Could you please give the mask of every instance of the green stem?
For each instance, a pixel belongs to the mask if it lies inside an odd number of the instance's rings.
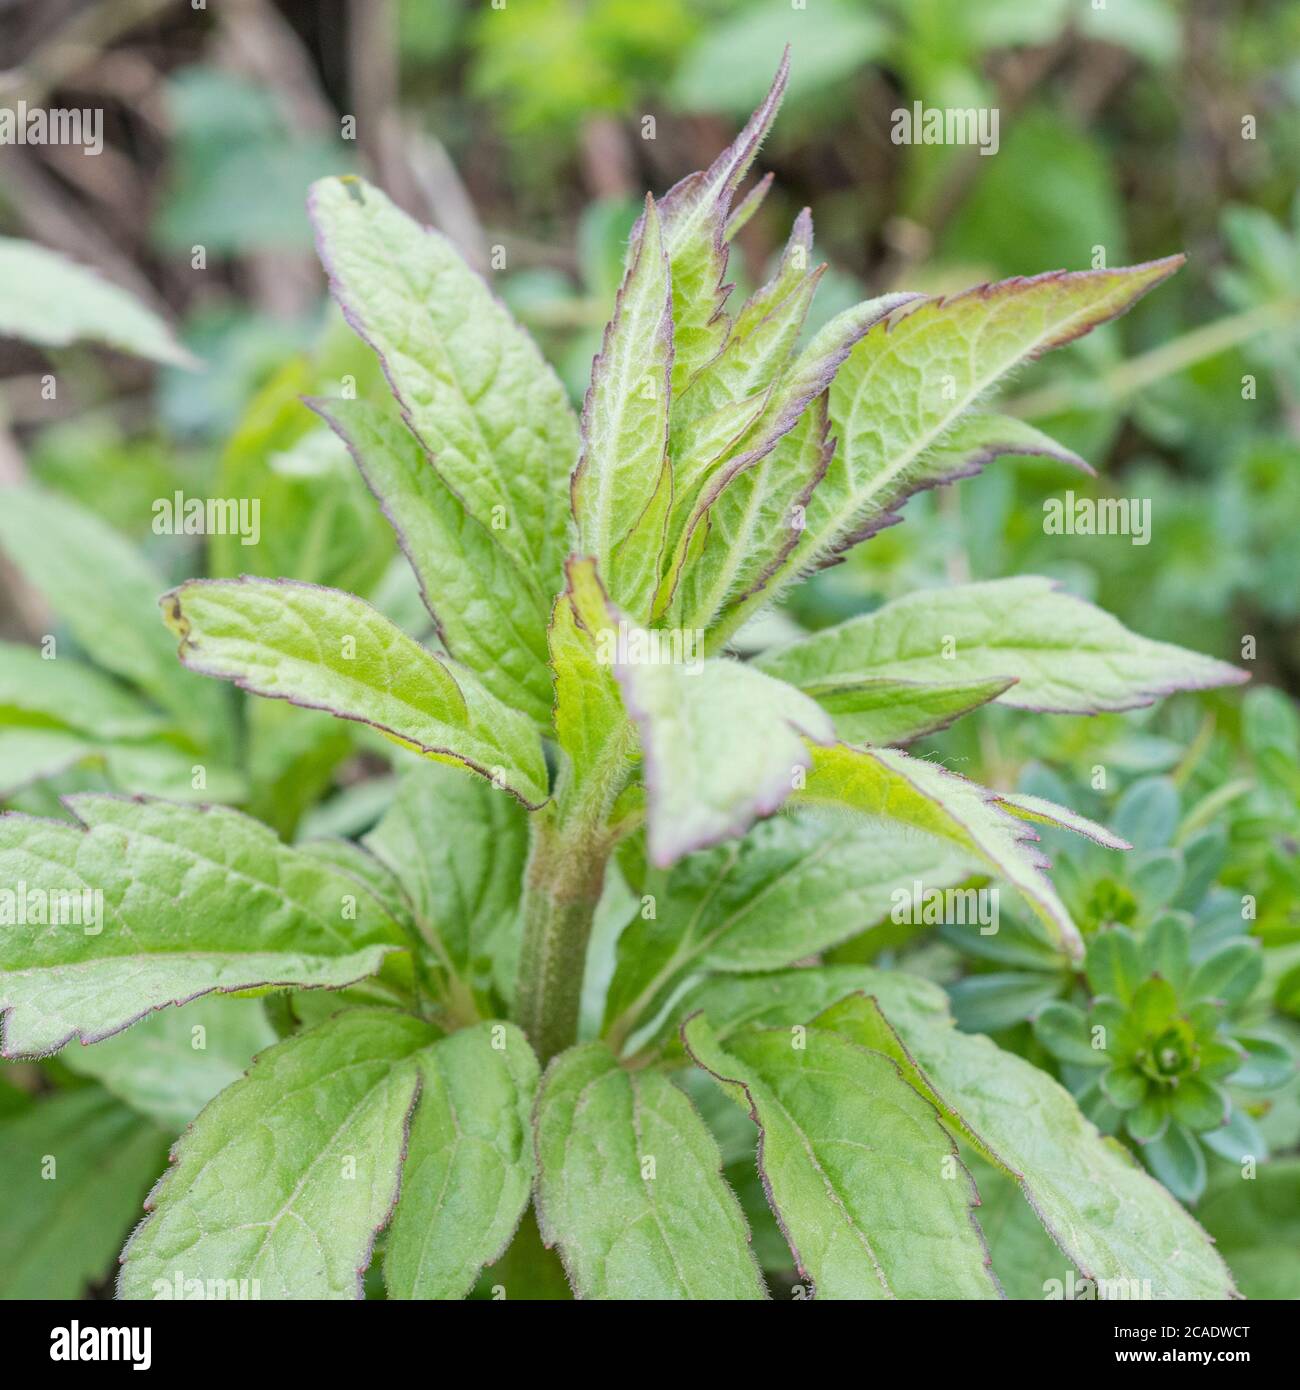
[[[596,908],[602,891],[608,851],[602,837],[595,837],[564,821],[552,805],[534,814],[523,898],[523,935],[515,1010],[516,1020],[532,1042],[542,1064],[576,1042],[587,946]]]

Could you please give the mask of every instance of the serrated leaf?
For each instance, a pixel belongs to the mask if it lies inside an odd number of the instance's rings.
[[[553,1060],[543,1078],[535,1116],[538,1171],[538,1221],[546,1246],[558,1246],[578,1297],[604,1299],[762,1299],[765,1293],[738,1202],[722,1177],[719,1147],[685,1094],[658,1071],[625,1071],[601,1043],[573,1047]]]
[[[102,278],[99,274],[33,242],[0,236],[0,336],[13,337],[47,347],[64,347],[80,341],[92,341],[163,364],[194,368],[198,362],[176,340],[167,324],[130,292]]]
[[[668,456],[668,421],[672,396],[673,330],[671,282],[659,215],[654,199],[648,196],[629,251],[627,271],[594,366],[582,416],[582,454],[572,480],[572,499],[581,550],[595,559],[613,601],[639,621],[648,618],[656,587],[674,479]]]
[[[516,801],[460,768],[428,764],[409,768],[404,774],[394,801],[377,826],[362,839],[365,847],[396,876],[406,893],[417,930],[446,969],[484,989],[488,986],[492,962],[503,936],[509,936],[517,923],[528,840],[528,816]]]
[[[1082,957],[1082,941],[1069,915],[1043,871],[1046,861],[1034,847],[1037,836],[998,806],[996,795],[936,764],[889,749],[852,749],[840,744],[825,748],[812,748],[812,769],[799,799],[815,804],[845,805],[870,814],[891,819],[955,843],[976,855],[995,875],[1008,881],[1024,898],[1047,929],[1054,944],[1072,955]]]
[[[163,596],[161,603],[166,623],[180,639],[180,659],[192,670],[231,681],[249,691],[370,725],[397,743],[426,756],[464,764],[497,781],[531,808],[547,800],[547,778],[540,740],[528,718],[500,702],[468,671],[423,648],[363,600],[340,591],[290,581],[242,580],[191,580]]]
[[[619,938],[615,971],[606,999],[606,1017],[614,1035],[626,1036],[633,1023],[652,1019],[674,985],[686,976],[704,970],[739,972],[776,969],[824,950],[887,919],[900,890],[910,895],[915,880],[937,889],[957,884],[980,870],[977,859],[935,839],[890,823],[857,818],[830,819],[806,813],[776,817],[754,827],[743,839],[683,859],[668,873],[651,873],[640,891],[653,899],[653,918],[638,912]]]
[[[1201,689],[1248,680],[1246,674],[1224,663],[1131,633],[1110,615],[1060,590],[1050,580],[1030,576],[913,593],[870,613],[763,654],[756,664],[822,700],[879,679],[943,682],[1012,679],[998,702],[1020,709],[1064,713],[1092,713],[1137,708],[1178,689]]]
[[[71,1045],[60,1054],[60,1061],[79,1074],[92,1077],[138,1113],[153,1119],[170,1134],[177,1134],[216,1095],[240,1078],[257,1053],[276,1042],[276,1036],[259,999],[204,998],[179,1008],[170,1008],[141,1020],[127,1031],[91,1046]]]
[[[1118,1297],[1227,1298],[1235,1294],[1229,1272],[1196,1222],[1122,1150],[1103,1138],[1079,1111],[1073,1098],[1047,1074],[980,1035],[965,1034],[932,1019],[892,1019],[871,999],[859,999],[852,1008],[839,1008],[839,1026],[864,1045],[888,1052],[922,1093],[940,1108],[947,1121],[987,1159],[1015,1179],[1051,1236],[1086,1278],[1117,1282]]]
[[[698,371],[718,353],[727,334],[725,279],[728,257],[727,226],[734,196],[777,113],[789,74],[789,56],[787,51],[767,95],[732,145],[722,152],[708,169],[689,175],[671,188],[660,203],[664,239],[671,271],[676,346],[671,380],[674,393],[684,388]]]
[[[473,669],[492,693],[545,728],[550,723],[551,685],[546,669],[547,597],[450,490],[417,440],[395,413],[357,399],[309,402],[343,440],[391,524],[418,581],[421,595],[442,641],[453,658]]]
[[[118,1295],[127,1300],[152,1298],[156,1283],[188,1279],[257,1282],[258,1298],[360,1299],[376,1233],[385,1225],[397,1199],[409,1117],[419,1089],[417,1054],[437,1036],[425,1022],[387,1010],[352,1010],[282,1042],[261,1055],[246,1077],[219,1094],[175,1145],[171,1166],[145,1203],[151,1214],[135,1231],[123,1253]]]
[[[90,1087],[49,1095],[0,1120],[0,1172],[4,1173],[5,1201],[0,1220],[0,1299],[70,1300],[82,1297],[88,1284],[104,1279],[165,1157],[166,1135],[98,1087]]]
[[[83,650],[106,670],[132,683],[160,704],[202,746],[225,750],[228,719],[227,698],[217,687],[207,687],[177,665],[173,644],[157,623],[156,603],[165,583],[126,540],[96,516],[63,497],[31,487],[13,487],[0,491],[0,544],[29,581],[44,594]]]
[[[43,820],[16,814],[0,816],[0,888],[11,897],[0,933],[0,1011],[4,1011],[2,1056],[53,1052],[75,1036],[86,1042],[102,1040],[155,1009],[217,991],[228,992],[270,984],[338,988],[376,972],[388,952],[406,944],[399,928],[357,880],[279,842],[267,827],[234,811],[101,796],[74,796],[65,802],[81,824]],[[32,922],[34,903],[47,915],[60,904],[80,907],[84,925],[50,926]],[[95,893],[102,894],[102,921],[96,922]]]
[[[1106,848],[1114,850],[1127,850],[1133,847],[1129,842],[1102,825],[1067,808],[1041,797],[1019,793],[997,794],[997,803],[1015,817],[1036,824],[1042,824],[1076,833]]]
[[[538,1064],[523,1034],[514,1025],[485,1023],[456,1033],[431,1045],[419,1058],[422,1089],[411,1125],[402,1177],[402,1191],[385,1244],[384,1277],[390,1296],[405,1299],[460,1299],[470,1291],[481,1268],[497,1259],[509,1244],[530,1196],[535,1165],[530,1118],[538,1077]]]
[[[545,594],[558,586],[569,526],[567,482],[578,455],[578,427],[559,381],[534,344],[445,237],[414,222],[376,189],[355,178],[330,178],[313,184],[310,202],[320,255],[329,275],[332,292],[357,332],[376,350],[407,421],[447,485]]]
[[[839,444],[826,475],[810,500],[805,531],[769,585],[773,592],[810,568],[833,561],[838,554],[897,519],[897,509],[913,491],[977,471],[990,446],[987,437],[977,440],[973,449],[950,448],[944,441],[980,397],[1017,364],[1069,342],[1119,314],[1182,265],[1179,256],[1132,267],[1074,273],[1058,272],[978,286],[954,297],[928,299],[896,318],[884,321],[862,338],[838,373],[831,390],[830,415]]]
[[[905,1080],[889,1057],[813,1027],[796,1043],[788,1029],[744,1030],[720,1047],[702,1015],[685,1023],[684,1037],[691,1056],[749,1109],[761,1132],[758,1160],[769,1200],[787,1238],[800,1275],[811,1280],[818,1299],[995,1298],[1001,1292],[990,1271],[988,1253],[971,1213],[979,1197],[935,1111]]]
[[[809,767],[809,755],[801,734],[821,743],[834,737],[830,720],[813,701],[786,685],[732,660],[711,660],[692,664],[622,661],[614,666],[625,706],[641,732],[648,808],[647,830],[650,858],[663,868],[685,854],[744,832],[755,818],[775,811],[791,793],[797,770]]]

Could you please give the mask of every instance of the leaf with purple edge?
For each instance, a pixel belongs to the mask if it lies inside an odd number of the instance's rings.
[[[310,204],[320,255],[329,275],[331,289],[352,326],[378,354],[404,417],[447,485],[544,594],[557,588],[569,530],[567,482],[578,455],[578,427],[560,382],[537,347],[445,237],[416,223],[378,190],[354,177],[324,179],[312,186]]]
[[[118,1297],[147,1300],[179,1280],[218,1281],[223,1290],[247,1280],[245,1297],[360,1299],[376,1236],[387,1223],[397,1200],[411,1114],[420,1086],[419,1055],[438,1035],[423,1021],[389,1010],[355,1009],[276,1044],[258,1057],[247,1074],[210,1103],[176,1144],[170,1166],[147,1200],[148,1214],[123,1251]]]
[[[66,799],[79,824],[12,814],[0,817],[0,883],[33,901],[81,903],[82,925],[6,926],[0,939],[0,1005],[4,1056],[29,1055],[55,1051],[75,1036],[89,1043],[116,1033],[150,1011],[216,991],[229,992],[265,985],[340,988],[379,971],[385,955],[408,944],[401,928],[358,880],[303,851],[282,844],[266,826],[235,811],[84,794]]]
[[[166,622],[180,639],[179,658],[191,670],[231,681],[249,691],[368,724],[398,744],[426,756],[468,765],[534,808],[547,801],[547,777],[540,738],[528,718],[500,701],[469,671],[421,646],[363,600],[341,591],[289,581],[245,579],[229,581],[188,581],[160,600]]]
[[[1061,590],[1050,579],[1030,576],[914,592],[871,612],[761,655],[757,667],[789,681],[818,699],[875,678],[929,681],[1015,679],[998,697],[1000,703],[1019,709],[1061,713],[1092,713],[1136,708],[1179,689],[1203,689],[1245,681],[1247,674],[1223,662],[1133,634],[1105,612]]]
[[[963,1298],[996,1299],[1001,1293],[973,1212],[979,1197],[933,1107],[908,1084],[892,1060],[835,1032],[811,1027],[796,1045],[789,1029],[748,1029],[732,1036],[723,1050],[700,1014],[685,1023],[683,1033],[689,1053],[752,1117],[760,1129],[758,1162],[769,1201],[787,1239],[800,1276],[811,1281],[817,1299]]]
[[[814,702],[787,685],[738,662],[722,660],[688,662],[639,660],[629,645],[628,659],[614,664],[624,704],[641,733],[648,810],[647,829],[650,859],[659,867],[668,866],[687,853],[743,833],[756,818],[774,812],[786,800],[810,758],[803,736],[824,744],[835,736],[830,719]],[[645,639],[662,638],[667,634],[647,633]]]

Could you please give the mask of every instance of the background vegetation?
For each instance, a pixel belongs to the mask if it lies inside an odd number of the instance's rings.
[[[981,0],[642,0],[440,0],[215,1],[202,11],[176,0],[43,0],[0,7],[0,104],[103,107],[106,149],[97,159],[65,147],[0,147],[0,235],[34,241],[94,268],[166,317],[201,366],[164,365],[59,335],[51,321],[0,343],[0,481],[24,489],[0,494],[0,801],[58,816],[60,794],[92,787],[229,801],[295,838],[368,829],[392,793],[392,751],[354,728],[229,696],[174,666],[152,596],[192,573],[287,575],[363,592],[419,636],[423,614],[379,512],[340,447],[298,398],[373,370],[328,308],[302,204],[308,182],[327,172],[362,170],[410,211],[446,230],[541,340],[577,400],[610,307],[639,196],[707,163],[763,92],[785,41],[793,44],[793,79],[782,120],[760,159],[776,186],[738,239],[740,278],[760,281],[800,207],[810,205],[828,275],[811,326],[865,295],[899,287],[937,293],[1004,276],[1188,253],[1188,267],[1130,315],[1022,375],[1005,404],[1093,462],[1096,480],[1032,459],[1002,459],[973,481],[913,499],[909,526],[887,530],[765,620],[768,633],[819,627],[919,586],[1021,573],[1050,574],[1144,633],[1247,665],[1253,685],[1124,715],[1032,720],[984,709],[924,749],[987,785],[1035,790],[1115,826],[1138,846],[1128,858],[1057,847],[1061,888],[1085,933],[1120,922],[1140,933],[1174,913],[1202,952],[1243,932],[1261,940],[1265,967],[1233,1026],[1280,1045],[1300,1043],[1300,339],[1300,8],[1281,0]],[[0,1067],[0,1160],[63,1135],[77,1183],[26,1182],[0,1216],[0,1297],[101,1291],[170,1138],[281,1026],[297,1000],[211,1001],[164,1013],[101,1048]],[[1300,1297],[1300,1100],[1293,1066],[1271,1076],[1245,1106],[1268,1160],[1256,1185],[1235,1182],[1237,1164],[1206,1145],[1162,1177],[1210,1226],[1248,1294]],[[1078,997],[1079,983],[1039,971],[1012,924],[981,957],[948,932],[878,930],[837,952],[841,960],[902,959],[950,987],[962,1026],[997,1035],[1086,1095],[1089,1080],[1058,1060],[1027,1020],[1050,1001]],[[1152,538],[1045,535],[1041,503],[1065,491],[1151,500]],[[261,499],[261,542],[154,534],[154,501],[175,494]],[[999,152],[890,142],[891,111],[912,104],[998,108]],[[33,693],[29,648],[50,636],[84,665],[68,689]],[[1041,1249],[1010,1227],[1000,1237],[1036,1297]],[[21,285],[16,261],[0,258],[0,314]],[[223,1022],[197,1059],[189,1030],[217,1012]]]

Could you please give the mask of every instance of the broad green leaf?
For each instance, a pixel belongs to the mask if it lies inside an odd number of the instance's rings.
[[[1197,1210],[1199,1219],[1218,1244],[1219,1250],[1232,1269],[1246,1297],[1255,1299],[1300,1300],[1300,1159],[1291,1158],[1261,1165],[1251,1178],[1245,1178],[1239,1168],[1224,1169],[1223,1175],[1215,1180]]]
[[[1054,944],[1075,957],[1082,957],[1082,943],[1077,930],[1043,870],[1046,860],[1034,847],[1036,835],[998,805],[996,795],[936,764],[889,749],[852,749],[840,744],[825,748],[812,748],[812,768],[799,799],[814,804],[848,806],[871,815],[894,820],[955,843],[973,854],[1021,894],[1045,926]]]
[[[446,484],[544,593],[558,587],[569,527],[567,480],[578,456],[578,427],[559,381],[534,344],[445,237],[414,222],[374,187],[354,178],[330,178],[313,184],[310,205],[320,251],[334,294],[354,328],[376,350],[405,417]]]
[[[359,881],[283,844],[262,824],[231,810],[85,795],[65,801],[81,825],[13,814],[0,817],[0,1009],[5,1011],[2,1056],[53,1052],[75,1036],[86,1042],[101,1040],[154,1010],[216,991],[228,992],[266,985],[337,988],[377,972],[387,952],[406,944],[399,928]],[[58,914],[66,926],[40,921]]]
[[[36,648],[0,642],[0,725],[10,723],[47,722],[103,740],[146,737],[162,727],[160,716],[123,688],[91,666],[68,656],[43,657]]]
[[[1009,678],[1000,677],[982,681],[935,683],[892,679],[885,677],[815,695],[819,703],[833,717],[837,733],[843,741],[854,745],[883,746],[906,743],[944,728],[963,715],[1001,696],[1014,682]]]
[[[1016,365],[1069,342],[1119,314],[1182,265],[1180,256],[1132,267],[1072,273],[1058,272],[979,286],[953,297],[928,299],[863,336],[837,374],[830,394],[830,416],[838,445],[825,477],[812,496],[800,541],[773,577],[773,589],[832,558],[896,519],[897,509],[913,491],[974,472],[989,455],[987,438],[964,451],[949,449],[944,440],[973,405]],[[1023,451],[1023,438],[1011,451]]]
[[[146,1017],[124,1032],[91,1046],[71,1045],[60,1054],[60,1061],[79,1074],[95,1078],[106,1090],[174,1135],[182,1130],[214,1096],[240,1079],[257,1053],[276,1042],[276,1035],[259,1000],[208,997]]]
[[[625,706],[641,732],[648,807],[648,842],[651,861],[663,868],[687,853],[744,832],[754,819],[776,810],[790,794],[800,771],[809,767],[809,754],[801,735],[822,743],[835,736],[829,718],[806,695],[747,666],[730,660],[639,662],[631,648],[615,667]],[[667,634],[650,633],[641,636],[667,639]]]
[[[512,1238],[530,1196],[535,1165],[530,1118],[538,1077],[537,1062],[523,1034],[511,1024],[484,1024],[458,1032],[434,1044],[420,1055],[421,1092],[409,1133],[400,1197],[385,1244],[384,1275],[389,1295],[404,1299],[459,1299],[469,1293],[481,1268],[499,1258]]]
[[[49,1095],[0,1120],[0,1171],[4,1176],[4,1201],[0,1219],[0,1299],[70,1300],[83,1296],[88,1284],[101,1282],[111,1271],[114,1260],[150,1186],[165,1161],[166,1135],[96,1086]]]
[[[547,598],[451,491],[413,434],[393,412],[359,400],[312,400],[311,405],[345,441],[360,471],[391,524],[419,582],[420,592],[451,657],[472,668],[493,694],[546,728],[550,723],[551,683],[546,670]]]
[[[724,289],[729,247],[726,232],[733,199],[777,113],[789,74],[789,56],[786,52],[767,95],[731,146],[722,152],[707,170],[695,172],[677,183],[660,202],[664,241],[671,273],[675,343],[672,377],[673,392],[681,391],[721,348],[728,331]]]
[[[166,585],[122,536],[69,500],[31,487],[14,487],[0,492],[0,542],[12,561],[45,596],[83,650],[108,671],[132,683],[156,701],[203,746],[225,750],[228,721],[226,694],[190,675],[176,663],[174,645],[157,623],[157,600]]]
[[[787,1029],[747,1030],[732,1037],[724,1051],[701,1015],[685,1023],[684,1036],[692,1057],[749,1110],[760,1128],[759,1163],[771,1203],[789,1243],[799,1274],[811,1281],[817,1297],[825,1299],[951,1298],[992,1299],[1001,1292],[989,1269],[989,1256],[971,1212],[979,1196],[934,1108],[911,1087],[888,1056],[816,1027],[796,1037]]]
[[[861,1043],[889,1053],[916,1087],[940,1109],[946,1120],[988,1160],[1013,1177],[1063,1253],[1087,1278],[1117,1282],[1118,1297],[1215,1299],[1235,1294],[1229,1273],[1200,1226],[1118,1144],[1101,1136],[1079,1111],[1073,1098],[1051,1077],[1018,1056],[1001,1050],[984,1036],[965,1034],[932,1019],[888,1019],[888,1005],[861,998],[836,1008],[836,1026]]]
[[[546,1246],[558,1246],[578,1297],[605,1299],[760,1299],[766,1296],[738,1202],[722,1176],[718,1146],[685,1094],[658,1071],[625,1071],[602,1044],[592,1042],[558,1055],[545,1072],[535,1117],[538,1171],[538,1221]]]
[[[167,324],[130,292],[103,279],[99,274],[33,242],[0,236],[0,336],[18,338],[46,347],[64,347],[80,341],[92,341],[167,365],[195,368],[199,364],[176,340]]]
[[[136,1230],[125,1248],[117,1295],[125,1299],[151,1299],[158,1281],[215,1280],[249,1290],[242,1296],[272,1299],[342,1299],[363,1297],[363,1282],[377,1232],[386,1224],[397,1198],[408,1122],[421,1083],[417,1056],[436,1036],[425,1022],[389,1010],[351,1010],[263,1052],[246,1077],[218,1095],[174,1146],[171,1165],[145,1203],[151,1214]]]
[[[362,843],[396,876],[405,891],[417,929],[436,957],[450,972],[486,989],[498,943],[516,927],[528,841],[527,815],[516,801],[462,769],[432,763],[410,767],[404,774],[394,803]]]
[[[997,699],[1019,709],[1067,713],[1092,713],[1137,708],[1178,689],[1202,689],[1246,680],[1246,674],[1225,663],[1131,633],[1109,614],[1056,588],[1051,580],[1030,576],[913,593],[872,612],[761,655],[757,666],[820,699],[848,699],[850,692],[871,681],[966,682],[1013,681]]]
[[[744,838],[681,860],[670,872],[651,872],[641,890],[642,902],[652,900],[653,917],[640,910],[619,938],[615,973],[606,999],[606,1016],[615,1034],[624,1037],[635,1020],[649,1021],[673,985],[686,975],[705,970],[736,972],[776,969],[818,953],[887,919],[900,892],[910,895],[915,880],[938,889],[959,883],[981,869],[977,858],[937,839],[887,822],[839,817],[832,819],[806,812],[775,817],[752,828]]]
[[[672,293],[658,209],[649,196],[634,234],[626,271],[592,374],[582,418],[582,454],[572,481],[572,496],[581,552],[594,557],[613,601],[640,621],[648,618],[657,583],[674,475],[668,459],[668,430],[673,354]]]
[[[566,563],[565,588],[555,603],[550,632],[551,661],[555,682],[555,726],[560,745],[570,761],[573,782],[581,786],[614,758],[615,750],[627,744],[627,719],[615,677],[612,652],[617,652],[619,616],[611,607],[592,560],[572,558]]]
[[[291,582],[245,579],[232,581],[187,581],[161,600],[166,623],[180,639],[180,658],[192,671],[233,681],[244,689],[373,726],[400,745],[435,759],[464,763],[508,789],[530,807],[547,800],[547,778],[540,740],[528,719],[496,699],[472,673],[423,648],[364,601],[344,592]]]

